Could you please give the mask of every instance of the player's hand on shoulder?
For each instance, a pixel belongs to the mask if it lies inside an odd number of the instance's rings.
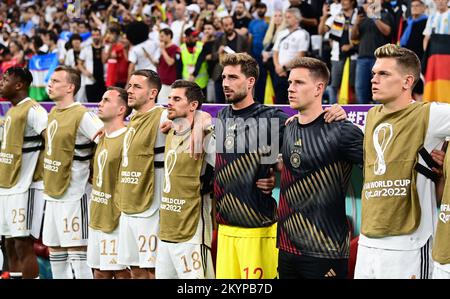
[[[162,122],[160,126],[160,131],[165,134],[167,134],[170,130],[172,128],[172,124],[173,124],[171,120],[167,120],[163,122]]]
[[[325,114],[324,116],[325,122],[330,123],[336,121],[345,120],[347,117],[347,115],[345,111],[341,106],[337,104],[334,104],[330,107],[325,108]]]
[[[94,142],[98,143],[98,140],[104,136],[105,134],[105,128],[103,127],[101,127],[94,135],[92,139]]]

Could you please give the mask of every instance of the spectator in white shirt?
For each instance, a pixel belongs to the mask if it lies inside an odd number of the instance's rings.
[[[288,8],[285,13],[285,19],[287,28],[280,32],[275,43],[273,48],[274,52],[273,57],[276,75],[274,79],[274,88],[276,95],[276,100],[275,98],[276,104],[287,103],[287,94],[288,86],[287,75],[288,71],[286,65],[293,59],[297,57],[304,57],[309,47],[310,39],[308,32],[300,27],[301,14],[297,8]]]
[[[172,22],[171,26],[170,27],[173,33],[173,43],[179,46],[181,45],[183,36],[184,30],[193,26],[193,22],[189,19],[186,10],[186,6],[184,3],[180,3],[175,5],[175,16],[176,20]]]

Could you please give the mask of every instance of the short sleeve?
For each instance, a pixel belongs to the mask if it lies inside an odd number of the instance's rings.
[[[300,30],[299,32],[300,41],[298,51],[301,52],[307,52],[309,48],[310,38],[309,34],[308,32],[304,30]]]
[[[90,111],[87,111],[83,116],[79,126],[80,133],[91,140],[93,140],[95,135],[103,126],[103,122],[99,119],[97,115]]]
[[[215,156],[216,150],[216,144],[215,135],[212,133],[211,133],[207,135],[205,139],[205,158],[204,158],[207,164],[212,165],[210,166],[215,167],[215,160],[216,154]]]
[[[450,104],[449,104],[435,102],[431,104],[430,109],[429,123],[428,130],[428,134],[430,134],[434,137],[441,139],[450,136]]]
[[[430,36],[432,32],[432,25],[434,18],[432,16],[427,19],[427,21],[426,26],[423,32],[423,35],[428,36]]]
[[[84,61],[85,62],[86,62],[88,53],[87,52],[90,48],[91,47],[86,47],[82,49],[80,53],[79,59]]]
[[[27,118],[29,126],[38,134],[40,134],[46,129],[48,121],[48,115],[47,111],[41,106],[39,105],[35,105],[29,110]]]
[[[325,25],[330,28],[331,28],[335,18],[333,17],[335,16],[331,16],[326,20]]]
[[[278,51],[279,53],[279,46],[280,48],[281,39],[286,35],[285,33],[287,32],[283,31],[278,35],[278,36],[273,47],[274,52],[275,51]]]
[[[129,62],[133,63],[134,64],[138,63],[137,62],[137,58],[136,51],[135,47],[134,47],[130,49],[128,57]]]

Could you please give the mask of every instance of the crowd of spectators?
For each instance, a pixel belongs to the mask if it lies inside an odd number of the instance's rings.
[[[373,53],[376,48],[387,43],[396,43],[414,50],[421,59],[432,33],[450,34],[448,0],[191,0],[76,0],[66,1],[44,0],[3,0],[0,4],[0,73],[12,66],[26,66],[33,55],[56,53],[60,64],[76,67],[82,73],[82,87],[76,98],[81,102],[98,102],[108,86],[124,87],[131,73],[140,69],[151,69],[157,71],[161,78],[163,85],[158,101],[166,104],[170,84],[179,78],[195,81],[206,93],[208,102],[223,103],[224,97],[221,84],[221,58],[225,53],[248,52],[257,60],[261,74],[256,86],[255,97],[258,101],[263,101],[269,74],[275,93],[275,104],[287,104],[288,75],[289,71],[285,66],[296,56],[310,56],[322,59],[329,65],[332,74],[325,101],[333,103],[338,99],[346,61],[350,62],[349,81],[354,93],[354,103],[371,103],[371,69],[375,60]],[[423,81],[415,89],[415,99],[420,99],[423,92]]]

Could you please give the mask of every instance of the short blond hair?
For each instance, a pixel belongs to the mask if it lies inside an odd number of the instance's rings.
[[[421,64],[419,59],[417,55],[412,51],[406,48],[401,47],[394,44],[387,44],[380,47],[375,50],[374,54],[377,59],[382,58],[391,58],[395,59],[400,69],[414,76],[414,81],[413,88],[420,78],[421,68]]]

